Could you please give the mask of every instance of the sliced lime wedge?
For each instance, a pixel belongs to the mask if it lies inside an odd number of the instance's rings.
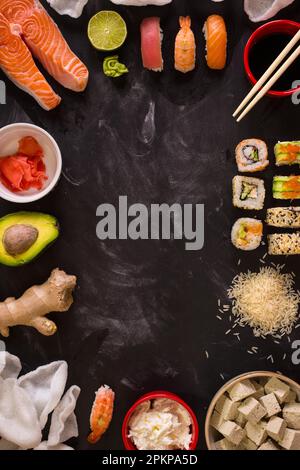
[[[97,50],[106,51],[112,51],[122,46],[126,39],[127,35],[127,27],[125,22],[121,16],[115,11],[100,11],[90,19],[88,26],[88,36],[91,43]]]

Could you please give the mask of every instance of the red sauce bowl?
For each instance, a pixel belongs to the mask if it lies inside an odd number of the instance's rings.
[[[288,20],[278,20],[276,21],[272,21],[265,24],[258,28],[250,37],[246,45],[244,52],[244,65],[246,73],[251,83],[255,85],[260,77],[256,78],[253,74],[251,68],[249,59],[253,46],[263,38],[267,37],[271,35],[279,33],[283,33],[292,37],[297,33],[300,28],[300,23]],[[292,89],[281,91],[270,90],[268,93],[269,96],[277,97],[281,98],[290,96],[300,91],[300,85],[299,87]],[[295,77],[295,80],[300,79],[300,77]]]
[[[128,437],[129,431],[129,422],[131,417],[133,413],[139,405],[146,401],[164,398],[172,400],[182,405],[187,411],[190,414],[192,422],[192,438],[189,450],[191,451],[196,449],[199,437],[199,428],[197,419],[194,413],[190,407],[178,396],[172,393],[164,391],[154,391],[142,396],[139,400],[137,400],[127,413],[124,419],[122,429],[122,435],[124,446],[126,450],[136,451],[137,450],[131,439]]]

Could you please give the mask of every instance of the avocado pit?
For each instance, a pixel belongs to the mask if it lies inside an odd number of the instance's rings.
[[[15,256],[23,254],[27,251],[33,246],[37,239],[39,234],[38,230],[32,225],[19,224],[15,224],[6,229],[3,236],[3,244],[6,252],[11,256]]]

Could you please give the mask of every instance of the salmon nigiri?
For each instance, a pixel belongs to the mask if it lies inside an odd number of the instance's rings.
[[[160,26],[160,17],[149,17],[151,18],[146,18],[142,21],[140,29],[141,29],[141,50],[142,54],[143,66],[148,69],[154,71],[159,72],[163,70],[163,61],[161,45],[162,43],[162,32]]]
[[[208,67],[212,69],[221,70],[225,68],[227,56],[227,35],[226,26],[224,20],[221,16],[217,15],[212,15],[208,17],[203,30],[205,36],[206,42],[206,47],[207,53],[206,58]]]
[[[196,47],[195,38],[194,34],[191,29],[191,17],[183,17],[181,16],[179,21],[181,29],[177,35],[175,43],[175,69],[183,73],[189,72],[195,69],[196,55]]]

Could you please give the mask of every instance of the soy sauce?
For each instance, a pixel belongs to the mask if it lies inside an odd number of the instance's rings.
[[[250,67],[254,77],[258,80],[264,73],[267,69],[274,61],[290,41],[292,37],[291,35],[279,33],[281,34],[274,34],[267,37],[263,38],[254,45],[250,53],[249,58]],[[300,80],[300,58],[297,58],[295,62],[291,65],[278,81],[273,85],[272,90],[277,91],[283,91],[290,90],[294,81]]]

